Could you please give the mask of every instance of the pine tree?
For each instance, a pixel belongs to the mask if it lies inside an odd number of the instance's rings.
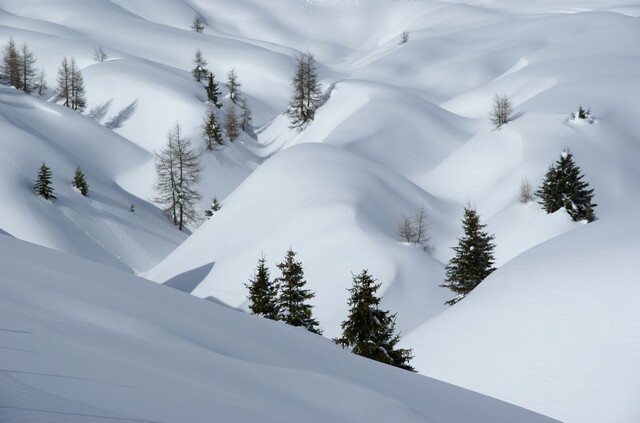
[[[192,71],[192,75],[197,82],[201,82],[205,78],[209,72],[206,68],[207,62],[202,53],[200,49],[198,49],[195,54],[193,61],[194,67]]]
[[[209,152],[213,150],[217,147],[220,147],[224,145],[223,141],[222,132],[219,125],[218,120],[217,114],[214,107],[210,105],[208,109],[205,117],[205,121],[203,129],[203,133],[205,141],[206,148]]]
[[[82,195],[86,197],[88,194],[88,185],[86,181],[86,178],[84,174],[81,170],[79,166],[75,170],[73,181],[72,179],[72,186],[78,189]]]
[[[34,192],[39,196],[47,200],[51,200],[56,199],[52,185],[52,174],[51,169],[47,167],[44,161],[38,171],[37,177],[34,183],[33,188]]]
[[[187,223],[199,220],[195,210],[196,202],[200,199],[200,195],[195,189],[200,177],[202,169],[197,153],[193,150],[190,140],[182,135],[182,128],[177,122],[174,127],[168,131],[166,146],[155,156],[156,178],[155,188],[158,194],[155,200],[163,206],[165,212],[179,230],[183,231]]]
[[[22,58],[15,42],[12,37],[10,38],[3,50],[3,68],[2,77],[5,83],[18,89],[22,89],[23,85],[23,81],[21,77],[21,68]]]
[[[211,207],[204,212],[205,216],[209,219],[217,212],[221,209],[222,206],[218,203],[217,197],[214,196]]]
[[[562,152],[561,156],[557,162],[549,167],[543,183],[536,193],[540,199],[539,202],[547,213],[552,213],[564,207],[574,221],[586,220],[587,222],[591,222],[596,219],[594,209],[598,204],[592,203],[593,197],[593,189],[589,189],[589,184],[583,181],[584,175],[581,174],[580,168],[576,165],[570,152],[567,150]]]
[[[252,113],[249,107],[246,99],[243,96],[240,101],[241,110],[242,112],[241,117],[241,121],[240,125],[242,130],[245,131],[251,126],[252,120]]]
[[[308,123],[314,119],[316,110],[320,105],[322,101],[322,95],[320,86],[318,81],[317,68],[313,55],[307,52],[297,59],[297,69],[292,81],[293,93],[289,106],[286,112],[290,119],[290,129],[302,130]]]
[[[221,95],[218,85],[215,81],[214,73],[209,72],[207,79],[207,83],[205,88],[207,95],[208,101],[217,108],[220,109],[222,105],[217,97]]]
[[[240,126],[240,120],[238,116],[236,107],[233,103],[229,105],[225,118],[224,128],[226,135],[232,143],[234,141],[240,136],[241,131]]]
[[[194,18],[190,27],[192,30],[198,33],[203,33],[204,29],[204,25],[201,19],[197,14]]]
[[[21,88],[24,92],[28,94],[32,92],[36,85],[34,82],[37,73],[37,69],[35,66],[36,59],[26,43],[23,43],[21,47],[20,56],[20,76],[22,83]]]
[[[236,74],[235,68],[231,68],[227,75],[227,85],[229,92],[229,97],[234,104],[239,104],[241,98],[241,94],[240,89],[241,85],[238,81],[237,72]]]
[[[374,360],[408,370],[413,371],[413,367],[409,365],[409,361],[413,358],[411,349],[395,349],[396,344],[400,341],[399,335],[395,333],[395,315],[388,311],[384,311],[379,308],[381,298],[376,295],[378,289],[380,285],[368,274],[367,270],[363,270],[361,274],[353,276],[353,285],[349,290],[351,295],[348,302],[350,309],[348,318],[341,323],[343,333],[341,337],[334,340],[337,344],[351,348],[353,353]]]
[[[462,299],[495,270],[493,252],[496,247],[493,243],[494,235],[490,235],[483,231],[486,225],[481,224],[476,210],[469,205],[464,208],[463,226],[464,236],[459,241],[458,246],[454,247],[455,255],[446,266],[446,282],[439,286],[448,288],[455,293],[456,297],[445,303],[452,306]]]
[[[302,264],[294,258],[296,254],[290,247],[284,260],[276,266],[281,270],[282,277],[276,279],[276,283],[280,289],[278,301],[279,315],[278,319],[290,325],[295,326],[304,327],[311,332],[318,334],[323,334],[318,327],[319,323],[313,318],[312,311],[313,306],[306,303],[307,300],[314,298],[315,294],[303,288],[306,284]]]
[[[250,302],[249,307],[253,314],[274,320],[278,320],[279,313],[278,304],[278,285],[270,280],[269,270],[266,265],[266,260],[264,254],[259,260],[253,276],[250,280],[250,283],[245,285],[249,290],[248,298]]]

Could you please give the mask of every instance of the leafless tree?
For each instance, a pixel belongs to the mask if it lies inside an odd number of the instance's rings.
[[[408,242],[423,249],[427,254],[432,254],[434,249],[430,242],[431,239],[428,235],[428,227],[426,211],[424,206],[412,217],[403,216],[398,226],[397,231],[398,235],[407,242]]]
[[[202,53],[200,49],[197,49],[193,61],[194,67],[192,71],[192,74],[197,82],[200,82],[207,77],[208,73],[209,73],[206,67],[207,66],[207,62]]]
[[[194,18],[190,27],[192,30],[198,33],[202,33],[204,30],[204,25],[201,19],[197,14]]]
[[[533,188],[529,181],[525,176],[521,180],[518,199],[520,203],[526,204],[534,200],[534,193]]]
[[[94,50],[94,54],[93,58],[95,62],[103,62],[108,59],[108,55],[107,54],[104,50],[102,46],[100,46]]]
[[[293,93],[289,106],[286,112],[290,119],[290,123],[289,128],[301,131],[308,123],[314,119],[316,110],[320,105],[322,101],[322,94],[320,85],[318,81],[318,74],[316,62],[312,54],[308,52],[297,58],[297,69],[292,81]]]
[[[490,120],[494,125],[496,129],[500,129],[504,125],[512,119],[513,107],[512,103],[510,99],[507,95],[495,95],[493,101],[493,109],[490,115]]]

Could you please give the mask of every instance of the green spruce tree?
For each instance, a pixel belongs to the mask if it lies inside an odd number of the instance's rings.
[[[207,79],[207,85],[206,83],[205,88],[207,95],[208,101],[217,108],[220,109],[222,106],[218,98],[221,94],[218,85],[215,81],[214,73],[209,72]]]
[[[399,335],[395,333],[395,314],[381,310],[379,306],[381,299],[375,294],[380,286],[368,273],[366,269],[359,274],[353,276],[353,285],[349,290],[351,295],[348,302],[350,309],[348,318],[341,323],[343,333],[341,337],[334,340],[337,344],[351,348],[353,353],[374,360],[412,371],[415,369],[408,362],[413,358],[411,349],[395,349],[396,344],[400,341]]]
[[[86,181],[86,178],[84,174],[81,170],[79,166],[75,170],[73,181],[72,179],[72,186],[78,189],[82,195],[86,197],[88,194],[88,185]]]
[[[453,291],[457,296],[445,303],[452,306],[462,299],[495,270],[493,253],[495,246],[493,242],[495,235],[490,235],[483,231],[486,225],[481,224],[476,209],[468,205],[464,208],[463,226],[464,236],[460,238],[457,246],[453,248],[455,255],[448,263],[445,270],[446,279],[444,284],[440,285]]]
[[[203,134],[207,151],[211,151],[224,145],[222,129],[221,129],[215,107],[209,105],[204,121]]]
[[[539,202],[547,213],[552,213],[564,207],[574,221],[586,220],[588,222],[592,222],[596,218],[594,210],[597,204],[593,203],[593,189],[589,189],[588,183],[584,182],[580,169],[573,160],[572,154],[568,150],[564,150],[556,163],[550,166],[543,182],[536,193],[540,200]]]
[[[249,293],[248,298],[250,302],[249,308],[253,314],[274,320],[278,320],[279,315],[278,302],[278,289],[277,284],[270,280],[269,270],[266,265],[266,260],[264,254],[259,260],[253,276],[245,286],[249,289]]]
[[[219,203],[217,199],[218,198],[214,196],[211,207],[204,212],[205,216],[209,219],[218,211],[221,209],[221,205]]]
[[[318,334],[323,334],[318,327],[319,323],[313,318],[312,311],[313,307],[305,302],[316,295],[303,287],[307,284],[306,283],[302,266],[300,262],[295,259],[296,253],[290,248],[287,253],[285,259],[277,265],[281,272],[282,276],[276,279],[276,284],[279,284],[280,292],[278,300],[279,316],[280,320],[290,325],[303,327],[312,332]]]
[[[52,173],[49,167],[43,162],[38,172],[37,177],[34,183],[33,188],[34,192],[39,196],[47,200],[51,200],[56,199],[52,185]]]

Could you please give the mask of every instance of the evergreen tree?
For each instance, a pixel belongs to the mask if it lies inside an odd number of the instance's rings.
[[[241,121],[240,125],[242,130],[245,131],[249,128],[252,122],[252,113],[248,105],[248,103],[243,96],[240,101],[241,111],[242,111],[241,116]]]
[[[446,282],[439,286],[448,288],[455,293],[456,297],[445,303],[452,306],[462,299],[495,270],[493,253],[495,246],[493,242],[494,236],[482,231],[486,225],[481,224],[476,210],[469,205],[464,208],[464,217],[462,222],[464,233],[457,246],[452,248],[456,253],[446,266]]]
[[[238,116],[236,107],[233,103],[229,105],[225,118],[224,127],[225,132],[227,136],[231,142],[235,141],[240,135],[241,131],[240,127],[241,125],[240,119]]]
[[[240,89],[241,85],[238,81],[237,72],[236,74],[235,68],[231,68],[227,75],[227,85],[229,92],[229,97],[234,104],[239,104],[241,98],[241,94]]]
[[[190,27],[192,30],[198,33],[203,33],[204,29],[204,25],[201,19],[197,14],[194,18]]]
[[[155,188],[158,194],[155,200],[163,206],[165,212],[180,231],[184,230],[185,224],[199,220],[195,210],[196,202],[200,199],[200,195],[195,189],[200,177],[202,169],[197,153],[193,150],[190,140],[182,135],[182,128],[177,122],[167,135],[167,144],[156,156],[155,160],[156,174]]]
[[[218,85],[215,81],[214,73],[209,72],[207,79],[207,83],[205,87],[206,92],[208,100],[211,104],[220,109],[222,105],[217,97],[221,95]]]
[[[208,109],[205,117],[205,121],[203,129],[203,133],[207,150],[211,151],[216,148],[224,145],[223,141],[222,132],[219,125],[218,120],[217,114],[214,107],[210,105]]]
[[[194,67],[192,71],[192,75],[197,82],[201,82],[205,78],[209,72],[206,68],[207,62],[202,53],[200,49],[198,49],[195,54],[193,61]]]
[[[361,274],[353,276],[353,285],[349,290],[351,295],[348,302],[350,309],[348,318],[341,323],[343,336],[334,340],[337,344],[351,348],[353,353],[374,360],[408,370],[415,370],[408,363],[413,358],[411,349],[395,349],[396,344],[400,341],[399,335],[395,334],[395,314],[381,310],[379,306],[381,299],[375,294],[380,286],[368,273],[365,269]]]
[[[3,68],[2,77],[5,83],[18,89],[22,89],[23,85],[21,70],[22,57],[13,38],[10,38],[3,50]]]
[[[88,185],[86,181],[86,178],[84,174],[81,170],[79,166],[75,170],[73,181],[72,179],[72,186],[78,189],[82,195],[86,197],[88,194]]]
[[[23,43],[21,47],[20,56],[20,76],[22,83],[21,87],[24,92],[28,94],[32,92],[36,85],[33,81],[36,79],[37,69],[35,66],[36,59],[26,43]]]
[[[316,63],[312,54],[306,53],[297,59],[297,69],[292,81],[293,91],[293,95],[288,108],[286,112],[290,119],[290,129],[302,130],[310,121],[314,119],[315,112],[322,102],[322,95],[318,79]]]
[[[278,320],[279,313],[278,304],[278,285],[270,280],[269,271],[266,265],[266,261],[264,255],[259,260],[253,276],[250,280],[250,283],[245,285],[249,290],[248,298],[250,302],[249,307],[253,314],[274,320]]]
[[[586,220],[591,223],[596,218],[594,210],[597,204],[592,203],[593,197],[593,189],[589,189],[588,183],[584,182],[580,169],[573,160],[572,154],[568,150],[561,153],[560,159],[554,164],[549,167],[543,183],[536,193],[540,199],[539,202],[547,213],[552,213],[563,207],[574,221]]]
[[[313,318],[312,311],[312,306],[306,303],[306,301],[313,298],[315,294],[303,288],[306,284],[301,263],[294,258],[296,254],[290,247],[284,260],[277,265],[283,275],[275,280],[280,289],[280,294],[278,299],[279,317],[278,319],[290,325],[295,326],[304,327],[311,332],[318,334],[323,334],[318,327],[319,323]]]
[[[219,203],[217,199],[218,198],[214,196],[211,207],[204,212],[205,216],[209,219],[217,212],[221,209],[221,205]]]
[[[51,170],[47,167],[44,161],[38,171],[37,177],[34,183],[33,188],[34,192],[39,196],[47,200],[51,200],[56,199],[52,185],[52,174]]]

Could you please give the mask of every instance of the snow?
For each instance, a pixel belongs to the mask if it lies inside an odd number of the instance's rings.
[[[353,275],[366,269],[381,283],[382,307],[396,313],[405,348],[413,348],[419,372],[568,422],[638,421],[639,348],[635,257],[639,254],[634,216],[640,211],[639,116],[640,6],[621,0],[460,1],[238,0],[82,1],[0,1],[0,39],[28,43],[53,89],[57,67],[64,56],[75,58],[84,73],[89,110],[103,105],[105,113],[97,122],[45,100],[11,88],[0,86],[0,232],[67,254],[51,253],[2,236],[7,265],[13,261],[11,291],[0,298],[13,309],[11,321],[49,328],[40,346],[59,355],[65,374],[141,387],[141,404],[158,406],[157,414],[126,402],[120,388],[94,383],[96,403],[90,404],[80,388],[68,388],[72,403],[64,405],[75,414],[102,415],[93,406],[134,419],[183,421],[187,409],[203,420],[213,399],[245,412],[246,420],[284,406],[292,420],[360,420],[344,399],[349,392],[377,419],[405,421],[424,410],[417,399],[398,402],[398,395],[418,392],[428,378],[397,376],[397,395],[367,387],[379,372],[396,373],[330,352],[330,341],[246,316],[247,305],[245,285],[263,252],[273,275],[289,247],[298,252],[313,299],[314,312],[328,338],[339,334]],[[212,219],[192,226],[189,238],[172,227],[153,203],[154,157],[177,121],[202,153],[205,169],[198,208],[201,216],[215,195],[223,207]],[[254,116],[255,131],[219,151],[205,152],[201,136],[206,100],[204,89],[190,75],[195,50],[201,49],[223,92],[227,72],[234,67]],[[475,205],[488,233],[495,234],[497,271],[452,309],[442,305],[452,294],[439,286],[460,233],[464,205]],[[595,194],[597,222],[572,222],[563,209],[548,216],[537,203],[518,203],[519,182],[526,177],[536,190],[551,164],[568,148]],[[290,131],[285,114],[298,54],[313,52],[327,99],[306,131]],[[396,229],[402,217],[415,215],[424,206],[434,251],[431,256],[402,240]],[[44,160],[52,170],[57,200],[47,203],[30,192],[38,168]],[[510,96],[516,118],[496,132],[488,118],[494,94]],[[55,289],[37,280],[51,268],[28,269],[47,256],[66,264]],[[52,360],[39,356],[40,362],[20,357],[23,372],[59,374]],[[76,165],[88,176],[89,198],[84,198],[69,185]],[[304,375],[322,387],[313,392],[330,407],[303,395],[293,382]],[[137,106],[116,130],[105,128],[106,122],[133,103]],[[204,302],[116,271],[138,274],[209,301]],[[593,122],[570,121],[570,114],[580,106],[591,107]],[[229,343],[218,364],[201,375],[197,367]],[[30,410],[61,402],[35,394],[27,396]],[[67,283],[94,280],[77,302]],[[462,390],[437,386],[445,392],[432,404],[449,404]],[[247,380],[263,384],[243,401],[239,398]],[[373,372],[369,379],[340,379],[341,373],[358,374],[357,369]],[[196,13],[206,25],[203,34],[188,29]],[[95,64],[92,51],[102,45],[110,60]],[[269,390],[263,382],[274,377],[281,366],[279,390]],[[273,357],[289,353],[285,345],[299,353],[290,363]],[[103,303],[95,302],[106,283],[114,287]],[[497,402],[471,401],[499,414]],[[213,338],[206,338],[216,317],[223,320]],[[271,351],[268,371],[259,359],[261,351]],[[220,376],[232,388],[208,384]],[[50,394],[58,381],[38,384]],[[399,45],[401,32],[409,32],[409,42]],[[460,421],[447,413],[433,420]],[[91,335],[87,328],[102,327],[100,335]],[[331,359],[344,364],[329,372]],[[178,351],[193,361],[171,358]],[[85,269],[69,275],[72,263]],[[118,337],[113,350],[105,340]],[[94,370],[81,364],[91,357]],[[110,364],[100,371],[100,357]],[[52,311],[51,298],[61,307]]]

